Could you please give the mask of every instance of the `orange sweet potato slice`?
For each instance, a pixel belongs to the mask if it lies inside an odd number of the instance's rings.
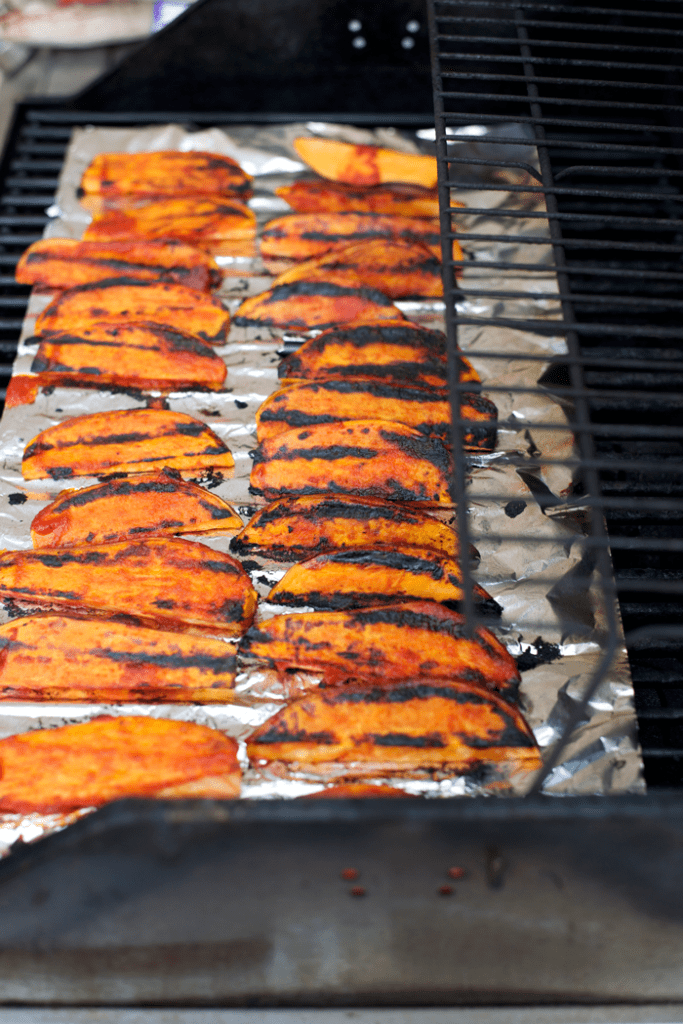
[[[165,631],[122,623],[72,618],[59,615],[34,615],[13,620],[0,627],[0,700],[100,702],[185,702],[218,703],[232,699],[236,667],[234,648],[218,639]]]
[[[251,179],[234,159],[219,154],[201,151],[162,151],[130,153],[124,152],[101,153],[96,156],[83,174],[80,188],[82,193],[92,193],[108,196],[180,196],[221,195],[248,198],[251,194]]]
[[[352,421],[357,417],[402,423],[428,436],[439,437],[449,444],[451,413],[450,402],[443,391],[362,378],[336,379],[294,383],[273,393],[261,404],[256,415],[258,441],[270,439],[295,427],[307,427],[339,420]],[[461,398],[461,418],[467,421],[463,442],[465,450],[490,451],[495,447],[497,410],[490,400],[477,393],[462,393]]]
[[[229,314],[218,299],[178,284],[137,282],[132,284],[115,283],[86,285],[65,291],[40,314],[36,322],[36,335],[67,334],[73,336],[100,323],[111,323],[118,325],[140,323],[154,323],[201,339],[210,344],[221,344],[226,340],[230,321]]]
[[[441,259],[441,248],[439,220],[435,218],[409,218],[392,215],[351,213],[288,214],[269,221],[261,236],[261,252],[264,257],[272,259],[305,260],[357,242],[382,241],[402,241],[423,244],[437,259]]]
[[[169,391],[184,389],[220,390],[228,372],[225,363],[204,341],[169,328],[153,324],[126,324],[96,323],[77,334],[50,334],[42,338],[31,368],[38,375],[43,386],[87,387]]]
[[[369,186],[385,183],[400,182],[419,185],[433,190],[437,183],[437,162],[434,156],[409,154],[386,148],[367,145],[357,145],[316,137],[302,137],[294,140],[294,147],[301,158],[318,174],[325,178],[353,185]]]
[[[130,239],[103,243],[62,238],[50,238],[36,241],[22,254],[16,269],[16,282],[46,289],[70,289],[77,286],[121,278],[132,280],[167,281],[181,284],[198,291],[206,292],[221,283],[222,275],[215,261],[206,253],[192,246],[177,242],[160,243]]]
[[[400,602],[386,607],[372,607],[341,611],[320,611],[277,615],[246,632],[241,644],[241,653],[280,671],[291,668],[323,672],[327,678],[347,679],[361,675],[388,680],[400,680],[416,677],[466,680],[499,691],[513,691],[520,679],[516,663],[504,646],[485,627],[477,627],[471,635],[466,632],[464,616],[439,603],[424,600]]]
[[[455,681],[432,681],[419,679],[388,687],[357,684],[318,690],[294,701],[250,735],[246,746],[251,763],[285,762],[290,768],[326,774],[341,764],[350,778],[394,771],[437,770],[465,772],[486,764],[506,764],[508,768],[531,770],[539,768],[541,763],[535,739],[520,711],[495,695],[471,683]]]
[[[298,180],[291,185],[277,188],[275,193],[282,198],[298,213],[337,212],[364,212],[394,214],[411,217],[439,217],[438,195],[436,189],[428,189],[418,185],[403,184],[364,186],[351,185],[327,180]]]
[[[450,556],[415,547],[404,546],[390,550],[354,549],[323,553],[294,565],[271,590],[268,600],[275,604],[334,610],[389,604],[410,599],[423,599],[441,602],[451,607],[459,607],[463,597],[461,569],[457,561]],[[473,596],[480,614],[500,614],[500,607],[483,588],[474,584]]]
[[[408,322],[401,324],[375,324],[331,329],[307,341],[280,362],[279,375],[282,380],[303,380],[347,379],[357,377],[379,378],[388,383],[406,383],[443,389],[448,388],[448,374],[446,360],[446,338],[439,332],[426,330]],[[479,383],[479,377],[469,361],[460,355],[460,382]]]
[[[255,454],[251,478],[251,490],[270,500],[285,496],[345,494],[395,501],[417,502],[428,507],[451,504],[448,486],[450,460],[447,450],[439,441],[401,424],[375,420],[358,420],[323,424],[303,429],[294,429],[262,442]]]
[[[182,471],[219,470],[229,472],[235,465],[228,447],[203,423],[186,414],[159,409],[131,409],[73,417],[48,428],[36,436],[25,449],[21,471],[26,480],[45,478],[64,479],[81,476],[99,476],[115,473],[139,473],[166,468]]]
[[[167,472],[138,474],[131,478],[116,478],[79,490],[63,490],[54,501],[35,516],[31,525],[31,536],[35,548],[69,547],[87,544],[103,544],[155,535],[231,533],[242,529],[242,522],[230,505],[211,492]]]
[[[453,557],[458,555],[458,538],[454,530],[434,517],[407,505],[354,496],[334,495],[280,499],[257,511],[247,525],[231,540],[231,550],[240,556],[261,554],[275,560],[296,561],[326,552],[355,548],[392,549],[408,546],[441,553]]]
[[[195,782],[198,795],[234,797],[239,796],[241,775],[237,758],[237,742],[217,730],[193,723],[140,716],[111,717],[101,716],[88,722],[51,729],[39,729],[0,739],[0,811],[17,813],[50,813],[103,804],[124,797],[165,797]]]
[[[442,297],[443,291],[440,262],[423,244],[373,239],[369,241],[351,244],[303,262],[280,274],[274,282],[274,287],[302,280],[325,279],[354,287],[361,286],[376,289],[392,299]]]
[[[386,320],[393,321],[402,319],[402,314],[385,295],[373,289],[352,285],[340,285],[328,281],[304,281],[276,285],[264,293],[248,298],[240,305],[234,317],[233,323],[238,326],[260,325],[303,330],[326,328],[339,324],[356,322]]]
[[[76,614],[119,615],[129,616],[143,624],[181,631],[196,630],[229,636],[240,635],[252,621],[258,598],[245,571],[234,558],[196,542],[173,538],[152,537],[141,541],[32,551],[0,551],[0,599],[10,598],[27,606],[68,611]]]
[[[87,241],[107,242],[132,238],[163,241],[176,240],[198,246],[212,253],[251,256],[253,252],[253,244],[256,232],[256,219],[252,209],[237,200],[219,196],[195,196],[122,203],[111,208],[105,203],[101,211],[96,213],[82,236]]]

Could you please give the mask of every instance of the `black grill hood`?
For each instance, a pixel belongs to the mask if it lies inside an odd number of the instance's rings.
[[[276,5],[266,0],[201,0],[137,49],[120,64],[67,104],[69,109],[120,112],[220,112],[241,114],[253,121],[257,114],[299,116],[308,114],[343,115],[408,115],[433,124],[433,110],[426,11],[421,0],[394,0],[390,3],[375,3],[367,0],[280,0]],[[419,29],[408,32],[408,22],[419,22]],[[348,29],[354,21],[361,21],[361,30]],[[413,46],[402,45],[411,38]]]

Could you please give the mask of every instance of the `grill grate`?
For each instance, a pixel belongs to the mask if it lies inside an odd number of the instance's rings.
[[[531,316],[482,315],[455,308],[462,295],[446,281],[450,342],[455,344],[458,327],[483,325],[563,335],[569,356],[558,356],[538,382],[568,405],[582,465],[569,500],[592,510],[585,549],[594,553],[608,609],[615,585],[633,673],[648,786],[683,786],[683,439],[681,285],[683,278],[683,93],[683,10],[670,0],[602,7],[581,3],[516,3],[509,0],[430,0],[430,19],[443,232],[463,242],[501,241],[526,214],[505,204],[506,191],[532,192],[544,196],[561,309],[560,324]],[[450,208],[450,187],[462,193],[483,187],[471,181],[472,165],[486,163],[492,179],[484,188],[501,195],[496,211],[480,210],[500,233],[458,232],[459,221],[473,212]],[[534,263],[503,259],[486,265],[496,285],[465,289],[466,298],[489,302],[522,297],[514,282],[534,271]],[[476,161],[458,146],[456,131],[472,124],[495,136],[495,148]],[[539,168],[528,167],[528,181],[511,187],[494,179],[512,168],[523,169],[516,156],[522,138],[537,147]],[[455,483],[461,529],[467,529],[466,466],[461,461]],[[527,253],[549,241],[542,231],[524,238]],[[608,624],[613,648],[616,643],[618,618]],[[446,242],[443,255],[451,267],[464,265],[451,259]],[[459,405],[458,385],[451,383],[453,403]],[[536,214],[540,228],[546,214]]]

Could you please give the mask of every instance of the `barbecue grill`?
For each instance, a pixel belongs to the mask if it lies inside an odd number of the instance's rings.
[[[618,8],[576,3],[435,0],[422,4],[292,3],[273,5],[203,0],[80,96],[66,103],[30,102],[18,106],[3,160],[0,223],[0,346],[8,379],[29,291],[12,283],[19,253],[43,232],[72,128],[78,125],[124,126],[172,122],[193,126],[320,120],[421,129],[427,146],[431,127],[439,165],[446,315],[451,353],[461,331],[491,327],[564,339],[554,359],[543,358],[538,388],[560,401],[577,449],[554,462],[571,472],[571,486],[558,498],[543,480],[549,460],[527,454],[529,499],[554,515],[559,504],[586,523],[579,576],[596,578],[604,613],[603,655],[582,701],[576,702],[535,786],[538,791],[619,650],[623,624],[636,697],[648,796],[502,800],[124,803],[107,807],[57,835],[15,852],[0,866],[0,998],[7,1002],[77,1005],[436,1005],[683,1000],[679,966],[683,929],[680,889],[683,766],[681,398],[681,235],[683,11],[673,0],[621,3]],[[503,200],[512,192],[545,197],[537,235],[525,236],[526,252],[548,248],[557,315],[532,313],[518,282],[539,268],[536,257],[489,260],[475,287],[456,286],[451,242],[505,244],[523,212]],[[453,487],[462,539],[476,541],[466,509],[477,497],[467,461],[456,458]],[[493,193],[493,203],[480,211],[451,207],[451,189]],[[461,386],[451,372],[455,451],[459,452]],[[463,230],[459,222],[479,211],[496,230]],[[510,356],[491,347],[478,357],[493,360]],[[450,883],[448,870],[463,867],[465,877]],[[340,874],[359,871],[360,886]]]

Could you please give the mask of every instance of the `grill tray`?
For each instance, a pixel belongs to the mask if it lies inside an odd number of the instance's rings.
[[[683,16],[670,0],[608,8],[571,4],[435,0],[430,9],[445,231],[451,230],[446,182],[466,172],[447,147],[446,127],[518,121],[538,148],[569,351],[547,374],[543,384],[573,401],[584,461],[581,499],[593,501],[597,557],[608,557],[601,517],[608,527],[639,710],[649,796],[641,799],[399,802],[401,807],[337,802],[304,807],[285,804],[129,803],[112,806],[0,864],[0,899],[11,923],[2,942],[0,1000],[100,1004],[312,1004],[611,1001],[615,999],[683,999],[676,955],[681,945],[680,869],[680,795],[654,792],[683,784],[683,685],[681,663],[680,326],[681,53]],[[68,104],[26,103],[18,107],[0,172],[0,347],[7,381],[29,290],[13,285],[12,268],[24,246],[41,236],[72,126],[177,122],[196,125],[322,119],[365,124],[432,125],[424,12],[400,6],[379,25],[372,4],[334,5],[306,24],[279,90],[245,7],[204,0],[89,90]],[[400,27],[408,15],[424,22],[413,54],[400,51]],[[200,46],[224,32],[213,59],[187,61],[189,31]],[[319,49],[321,23],[336,55],[321,88]],[[353,16],[365,22],[370,46],[353,50],[346,25]],[[466,866],[473,888],[464,881],[442,895],[447,868],[455,861]],[[339,873],[348,866],[361,870],[365,899],[351,896]],[[264,37],[284,46],[267,12],[250,4]],[[228,24],[239,61],[226,77]],[[191,110],[168,111],[171,100],[192,96]],[[451,295],[451,339],[456,337],[455,295]],[[176,93],[172,69],[184,75]]]

